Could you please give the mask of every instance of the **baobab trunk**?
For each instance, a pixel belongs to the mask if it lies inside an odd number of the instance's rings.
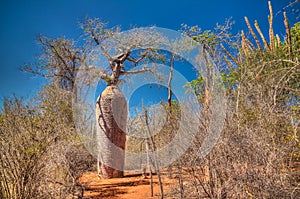
[[[127,105],[125,97],[117,86],[111,85],[106,87],[106,88],[97,99],[96,108],[96,116],[97,122],[99,126],[98,130],[99,138],[99,155],[101,159],[100,174],[103,179],[112,178],[123,177],[123,172],[125,157],[126,131],[127,115]]]

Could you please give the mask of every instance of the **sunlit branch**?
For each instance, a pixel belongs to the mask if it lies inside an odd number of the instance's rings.
[[[135,74],[139,74],[147,72],[153,72],[153,70],[149,69],[144,69],[142,70],[125,71],[121,71],[120,74],[121,75]]]

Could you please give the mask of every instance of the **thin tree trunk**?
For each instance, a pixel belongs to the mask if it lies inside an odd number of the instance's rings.
[[[181,163],[179,163],[178,168],[178,180],[180,192],[180,199],[183,199],[184,197],[184,193],[183,180],[183,176]]]
[[[155,196],[154,195],[153,190],[153,180],[152,169],[150,161],[149,152],[149,144],[148,140],[146,140],[146,144],[147,160],[147,164],[149,169],[150,177],[150,185],[151,197]]]
[[[173,135],[173,124],[171,124],[172,120],[172,98],[173,92],[172,94],[172,89],[171,85],[173,77],[173,71],[174,67],[175,55],[172,55],[170,68],[168,84],[168,110],[169,108],[167,115],[167,121],[169,126],[170,124],[172,128],[170,133],[169,131],[169,133]],[[172,166],[170,165],[168,165],[168,178],[171,179],[172,177]],[[169,139],[168,142],[170,141]],[[171,153],[170,151],[169,153]]]
[[[293,55],[292,52],[291,41],[291,37],[290,28],[288,20],[286,13],[287,12],[282,13],[284,14],[284,23],[286,31],[286,36],[287,46],[290,57],[294,56]]]
[[[172,113],[172,93],[173,95],[171,86],[173,75],[174,63],[175,55],[172,55],[171,63],[170,68],[169,76],[168,85],[168,102],[169,112],[170,116],[169,114],[170,117]]]
[[[147,132],[148,138],[151,142],[152,150],[150,151],[154,152],[153,155],[154,163],[154,167],[157,174],[159,185],[161,195],[161,199],[165,198],[164,197],[163,188],[160,172],[158,168],[157,158],[155,153],[156,151],[156,147],[155,142],[151,133],[151,131],[149,125],[148,115],[146,109],[145,111],[144,107],[143,105],[143,110],[145,119],[145,123],[147,128]]]

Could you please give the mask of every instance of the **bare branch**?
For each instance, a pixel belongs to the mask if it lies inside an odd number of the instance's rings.
[[[143,69],[141,70],[126,71],[121,71],[120,74],[122,75],[135,74],[139,74],[147,72],[153,72],[153,70],[149,69]]]
[[[252,28],[250,23],[247,17],[245,15],[245,20],[249,30],[254,39],[259,50],[261,50],[261,46],[259,41],[255,33]]]

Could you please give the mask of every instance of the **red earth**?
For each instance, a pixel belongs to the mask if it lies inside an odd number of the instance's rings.
[[[143,177],[141,173],[133,173],[135,172],[127,173],[125,171],[125,175],[123,178],[103,179],[99,178],[96,172],[92,172],[90,173],[86,173],[81,176],[78,181],[84,188],[84,198],[87,199],[89,198],[94,199],[139,199],[146,199],[159,198],[159,192],[160,194],[157,175],[153,175],[153,193],[154,191],[153,197],[151,197],[150,178],[149,176]],[[164,174],[162,178],[163,184],[164,192],[168,191],[171,187],[174,182],[174,178],[173,180],[168,179]]]

